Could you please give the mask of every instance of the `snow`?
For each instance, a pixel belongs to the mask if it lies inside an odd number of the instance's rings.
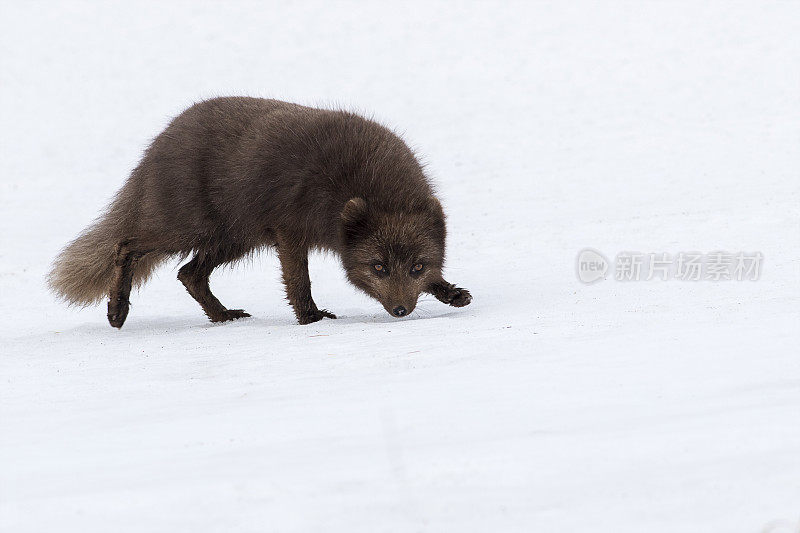
[[[2,3],[0,22],[0,353],[0,532],[381,531],[800,532],[800,66],[800,8],[797,3],[420,3],[389,5],[366,3],[27,3]],[[166,266],[134,297],[130,317],[120,332],[107,326],[104,308],[66,309],[46,291],[43,279],[56,252],[96,216],[124,180],[149,140],[191,101],[222,94],[246,94],[361,110],[398,129],[426,160],[449,216],[448,279],[471,290],[474,302],[459,310],[426,298],[410,318],[398,321],[346,283],[335,257],[311,257],[315,301],[342,317],[299,327],[283,297],[276,256],[268,254],[212,277],[213,289],[225,305],[247,309],[254,318],[212,326],[175,278],[177,264]],[[613,258],[618,252],[759,251],[765,256],[759,281],[659,281],[579,283],[574,258],[588,246]]]

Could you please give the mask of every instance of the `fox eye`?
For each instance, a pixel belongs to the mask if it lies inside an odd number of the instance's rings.
[[[412,267],[411,272],[413,274],[419,274],[424,269],[424,265],[421,263],[417,263]]]
[[[377,272],[383,272],[385,271],[385,267],[381,264],[374,264],[373,267]]]

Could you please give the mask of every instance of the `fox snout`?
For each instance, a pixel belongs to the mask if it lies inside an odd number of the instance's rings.
[[[418,295],[410,295],[406,298],[390,298],[379,300],[389,314],[396,318],[406,317],[412,313],[416,306]]]
[[[383,304],[388,313],[394,317],[399,318],[409,315],[414,309],[416,305],[416,301],[412,304],[407,303],[405,304]]]

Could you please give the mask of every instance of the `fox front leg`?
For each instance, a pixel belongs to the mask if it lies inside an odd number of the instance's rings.
[[[278,254],[282,269],[282,274],[288,300],[292,306],[299,323],[305,325],[327,318],[336,319],[335,315],[323,309],[318,309],[311,295],[311,284],[308,269],[308,250],[302,246],[293,245],[292,241],[284,236],[279,236],[278,243]]]
[[[472,297],[469,291],[463,288],[459,288],[443,279],[441,279],[432,283],[427,287],[426,292],[430,293],[440,301],[455,307],[462,307],[467,305],[472,301]]]

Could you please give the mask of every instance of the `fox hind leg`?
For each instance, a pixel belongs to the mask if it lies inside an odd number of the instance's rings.
[[[178,278],[183,284],[188,292],[201,306],[205,313],[212,322],[222,322],[252,316],[241,309],[227,309],[211,292],[209,284],[209,277],[213,269],[231,259],[215,257],[204,254],[197,254],[190,262],[179,269]]]
[[[129,242],[122,242],[117,246],[114,263],[114,267],[111,287],[109,293],[109,297],[107,317],[110,325],[116,328],[121,328],[127,317],[130,305],[129,297],[132,286],[133,273],[137,263],[146,253],[133,249]]]

